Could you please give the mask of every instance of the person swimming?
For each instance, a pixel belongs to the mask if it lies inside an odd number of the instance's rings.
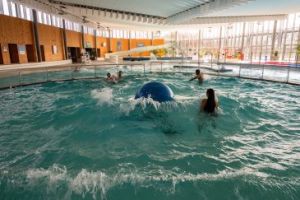
[[[202,83],[204,79],[203,74],[202,72],[201,74],[201,72],[198,68],[195,72],[196,75],[191,79],[189,80],[191,81],[197,79],[198,79],[199,83]]]
[[[203,99],[201,102],[201,111],[203,111],[207,113],[215,113],[216,109],[217,111],[218,105],[219,105],[217,99],[216,101],[215,92],[214,90],[210,88],[211,89],[207,89],[206,93],[207,99]]]
[[[107,75],[106,79],[109,83],[110,82],[116,83],[116,78],[113,74],[113,76],[109,73],[107,73]]]

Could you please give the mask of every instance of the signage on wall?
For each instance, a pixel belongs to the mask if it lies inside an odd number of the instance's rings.
[[[25,45],[18,45],[18,49],[20,56],[22,54],[26,54],[26,49]]]
[[[121,51],[122,49],[122,42],[121,41],[117,41],[117,51]]]
[[[137,43],[137,47],[144,47],[145,46],[144,43]]]
[[[57,54],[57,46],[56,45],[52,45],[52,54]]]

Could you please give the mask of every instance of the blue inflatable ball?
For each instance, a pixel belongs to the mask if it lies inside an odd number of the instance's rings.
[[[162,83],[158,82],[149,82],[142,86],[138,91],[135,96],[135,99],[142,98],[142,97],[146,98],[150,97],[154,100],[160,102],[173,101],[173,91],[166,85]]]

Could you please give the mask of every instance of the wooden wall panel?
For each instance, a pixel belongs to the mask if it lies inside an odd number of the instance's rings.
[[[64,58],[64,53],[63,40],[62,29],[55,27],[42,24],[38,24],[38,28],[40,43],[40,45],[44,45],[45,55],[45,61],[56,61],[63,60]],[[54,55],[52,49],[54,45],[57,47],[57,53],[55,54]]]
[[[28,44],[33,45],[32,23],[33,22],[13,17],[2,15],[0,15],[0,38],[1,48],[3,59],[3,63],[6,64],[10,64],[10,57],[8,49],[8,44],[13,44],[24,45]],[[26,54],[19,54],[19,59],[20,63],[26,63],[28,62]]]
[[[3,15],[0,15],[0,42],[3,43],[24,44],[33,44],[32,26],[32,22],[17,18]]]
[[[100,50],[100,57],[102,57],[103,58],[108,51],[108,46],[109,40],[108,38],[98,37],[97,38],[97,48],[101,49]]]
[[[161,45],[165,44],[164,39],[154,39],[152,42],[152,43],[154,46]]]
[[[21,55],[19,53],[19,61],[21,64],[24,63],[28,63],[27,54],[26,53]]]
[[[112,38],[111,41],[111,50],[112,52],[121,51],[125,51],[129,50],[129,39],[124,39]],[[119,47],[117,46],[120,45]],[[121,49],[118,49],[119,48]]]
[[[8,44],[6,43],[1,43],[1,48],[2,54],[3,64],[11,64],[9,51],[8,50]]]
[[[139,47],[139,45],[150,46],[151,44],[151,40],[149,39],[131,39],[130,41],[130,45],[131,49]],[[142,53],[138,53],[131,55],[134,56],[150,56],[150,52],[140,52]]]
[[[80,32],[73,31],[67,30],[66,30],[67,46],[68,47],[73,47],[82,48],[82,44],[81,39],[82,41],[82,36]]]
[[[85,46],[85,48],[95,48],[95,39],[93,35],[88,34],[84,34]]]
[[[13,17],[2,15],[0,15],[0,39],[2,55],[4,64],[10,64],[10,58],[9,51],[3,51],[4,49],[8,49],[8,44],[34,45],[33,41],[32,26],[32,22],[25,20]],[[38,24],[38,28],[40,41],[40,45],[44,45],[46,61],[56,61],[64,59],[64,50],[62,33],[62,29],[55,27],[47,25],[42,24]],[[124,51],[134,48],[138,47],[138,44],[142,44],[145,46],[151,45],[151,39],[118,39],[114,38],[110,39],[101,37],[97,37],[97,48],[100,49],[101,57],[103,57],[108,52],[109,42],[111,47],[112,53],[117,51],[118,42],[120,42],[121,51]],[[80,32],[66,30],[67,44],[68,47],[75,47],[82,48],[82,36]],[[95,43],[93,35],[85,34],[85,40],[91,44],[91,48],[95,48]],[[20,63],[24,63],[28,62],[26,53],[19,55]],[[152,41],[152,45],[160,45],[164,44],[164,39],[156,39]],[[151,52],[144,52],[131,55],[134,56],[149,56]],[[57,54],[53,54],[52,49],[53,44],[57,47]]]

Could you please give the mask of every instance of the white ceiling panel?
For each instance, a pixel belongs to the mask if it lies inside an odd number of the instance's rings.
[[[200,5],[201,4],[211,1],[212,0],[57,0],[60,2],[71,4],[83,5],[90,6],[97,8],[113,9],[114,10],[130,12],[143,14],[157,16],[166,17]]]

